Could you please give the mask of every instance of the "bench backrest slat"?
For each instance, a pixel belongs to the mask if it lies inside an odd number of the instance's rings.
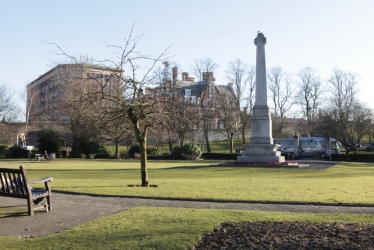
[[[25,174],[22,168],[18,169],[6,169],[2,168],[4,169],[0,169],[0,194],[17,194],[17,196],[28,196],[28,188],[26,183],[27,179],[25,178]]]

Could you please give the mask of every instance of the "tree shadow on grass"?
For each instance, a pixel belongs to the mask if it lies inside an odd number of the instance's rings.
[[[179,166],[171,167],[160,169],[161,170],[177,170],[179,169],[184,170],[188,169],[186,170],[197,169],[204,169],[217,167],[221,167],[221,166],[205,165],[203,166]]]

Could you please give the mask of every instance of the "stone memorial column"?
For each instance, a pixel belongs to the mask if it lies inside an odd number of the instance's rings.
[[[255,104],[253,108],[251,120],[251,136],[249,144],[244,144],[245,151],[241,153],[243,155],[237,157],[238,162],[262,162],[266,163],[271,162],[283,162],[285,161],[283,156],[281,156],[281,152],[277,150],[280,145],[273,144],[272,131],[272,126],[270,114],[270,110],[267,104],[267,94],[266,69],[265,50],[266,38],[263,34],[259,32],[254,42],[256,46],[256,85]]]

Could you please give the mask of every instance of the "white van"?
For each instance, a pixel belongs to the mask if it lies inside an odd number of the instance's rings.
[[[299,137],[299,155],[306,156],[318,156],[323,157],[326,153],[326,139],[323,137]],[[278,149],[278,151],[282,151],[282,155],[294,155],[294,138],[280,138],[278,139],[274,139],[274,143],[281,145]],[[333,138],[331,138],[331,154],[340,154],[340,143]]]

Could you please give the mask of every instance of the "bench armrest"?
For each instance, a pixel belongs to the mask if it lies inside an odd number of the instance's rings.
[[[53,181],[53,177],[46,177],[44,178],[35,180],[31,180],[27,181],[30,183],[28,184],[33,184],[42,183],[51,182]]]

